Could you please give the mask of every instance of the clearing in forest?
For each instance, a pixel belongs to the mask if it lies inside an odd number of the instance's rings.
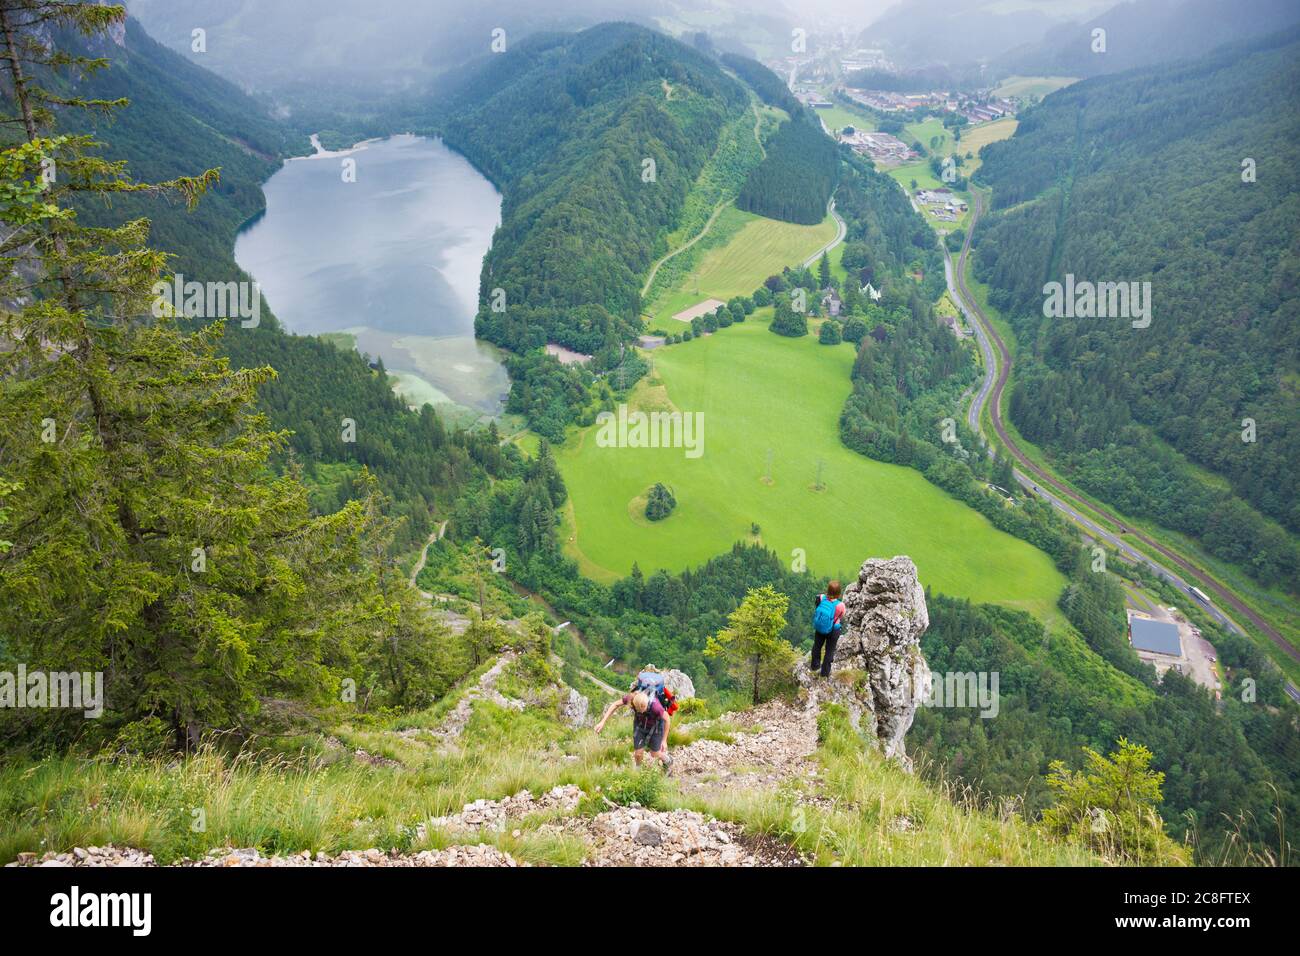
[[[996,529],[981,515],[945,493],[913,469],[872,461],[841,444],[837,421],[849,392],[852,345],[820,346],[815,333],[795,340],[769,333],[770,307],[712,336],[654,350],[652,376],[637,385],[630,408],[703,413],[703,454],[689,458],[683,448],[600,447],[596,425],[574,434],[556,453],[570,493],[563,535],[566,549],[587,575],[606,581],[627,574],[635,561],[646,575],[661,567],[676,571],[704,562],[739,541],[760,541],[789,561],[805,554],[808,567],[820,574],[854,571],[866,556],[912,555],[926,583],[942,593],[1015,606],[1050,619],[1064,580],[1044,552]],[[670,487],[678,504],[665,520],[650,522],[632,506],[657,481]]]

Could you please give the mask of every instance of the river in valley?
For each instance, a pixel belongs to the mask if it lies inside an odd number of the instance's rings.
[[[501,194],[462,157],[438,140],[401,134],[336,152],[323,150],[314,136],[315,155],[288,160],[264,186],[268,208],[237,236],[235,260],[258,282],[269,306],[286,329],[294,333],[325,335],[383,361],[399,392],[412,406],[430,402],[457,417],[500,414],[509,384],[498,349],[473,337],[481,264],[500,219]]]

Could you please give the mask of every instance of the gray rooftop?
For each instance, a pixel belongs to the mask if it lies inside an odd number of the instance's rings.
[[[1179,630],[1176,624],[1139,617],[1131,617],[1129,621],[1132,646],[1136,649],[1177,657],[1181,655],[1181,644]]]

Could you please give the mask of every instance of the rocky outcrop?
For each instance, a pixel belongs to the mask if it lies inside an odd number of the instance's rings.
[[[678,700],[684,700],[693,698],[697,695],[691,678],[680,670],[670,669],[663,672],[665,684]]]
[[[845,586],[843,598],[845,605],[844,632],[838,644],[830,681],[811,675],[805,659],[795,673],[801,684],[823,700],[832,700],[846,705],[856,728],[877,738],[885,755],[907,763],[903,739],[912,723],[917,705],[929,695],[931,674],[918,643],[929,625],[928,610],[914,563],[904,555],[888,559],[869,559],[862,564],[857,579]]]
[[[561,703],[561,719],[571,727],[580,727],[586,724],[589,710],[589,702],[587,698],[575,689],[570,687]]]

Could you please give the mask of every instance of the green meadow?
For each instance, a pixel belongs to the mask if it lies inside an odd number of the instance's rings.
[[[941,118],[931,117],[919,123],[908,124],[904,128],[904,135],[898,138],[908,141],[909,137],[912,142],[921,144],[928,153],[939,155],[943,155],[950,151],[953,143],[953,137],[951,131],[944,127]],[[931,145],[932,138],[939,140],[935,145]]]
[[[969,177],[981,166],[980,150],[990,143],[1010,138],[1015,132],[1018,126],[1018,120],[1009,117],[966,128],[960,141],[955,148],[964,157],[970,152],[971,158],[965,160],[965,164],[962,169],[962,175]]]
[[[768,277],[781,271],[785,266],[801,262],[835,237],[837,226],[829,215],[818,225],[802,225],[765,218],[727,205],[709,232],[716,235],[690,272],[648,307],[652,326],[678,332],[687,327],[673,320],[673,315],[710,297],[725,301],[736,295],[750,295]]]
[[[848,450],[838,439],[838,417],[850,388],[852,345],[821,346],[814,334],[794,341],[769,333],[771,309],[760,309],[747,321],[707,337],[653,351],[654,371],[635,389],[631,409],[703,413],[703,454],[690,459],[683,448],[598,447],[596,425],[572,435],[557,455],[570,492],[563,532],[566,550],[588,575],[605,581],[627,574],[635,561],[646,574],[660,567],[676,571],[702,562],[740,541],[759,541],[793,562],[800,548],[814,573],[849,574],[867,557],[912,556],[926,585],[947,594],[1023,608],[1045,619],[1056,619],[1055,602],[1065,582],[1044,553],[994,528],[985,518],[939,490],[914,470],[873,461]],[[642,512],[645,492],[657,481],[671,487],[678,505],[668,519],[651,523]]]
[[[865,112],[851,108],[837,101],[833,107],[817,110],[817,114],[831,131],[837,133],[847,126],[851,126],[856,129],[871,131],[877,129],[877,124],[874,118]]]
[[[911,196],[911,183],[914,179],[919,189],[936,189],[947,185],[934,176],[927,159],[914,162],[886,169],[885,173],[900,183]]]
[[[1017,76],[1013,75],[1003,80],[993,91],[993,95],[1001,97],[1014,98],[1044,97],[1077,81],[1076,78],[1052,76]]]

